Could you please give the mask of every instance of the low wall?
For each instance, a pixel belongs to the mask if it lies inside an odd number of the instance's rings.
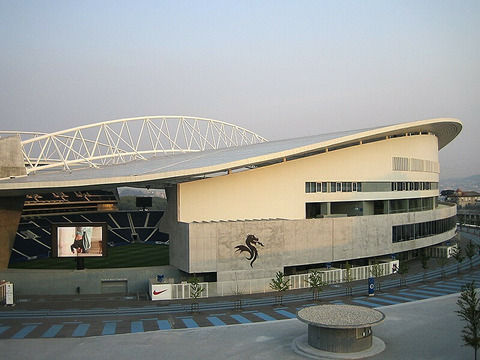
[[[185,274],[172,266],[157,267],[106,269],[66,270],[49,270],[9,269],[0,271],[0,278],[15,284],[15,296],[36,295],[63,295],[86,294],[119,293],[136,293],[147,294],[149,290],[149,279],[155,279],[159,274],[163,274],[166,282],[174,284],[172,299],[190,298],[190,284],[181,282]],[[271,278],[202,283],[204,290],[200,297],[221,296],[260,293],[272,291],[270,287]],[[319,269],[322,275],[323,281],[328,284],[344,282],[346,269]],[[372,272],[372,266],[351,267],[351,277],[352,281],[369,278]],[[291,289],[308,288],[307,279],[309,274],[289,275]],[[392,260],[378,264],[383,276],[392,274],[392,269],[399,266],[398,260]]]
[[[156,278],[158,274],[163,274],[166,279],[172,279],[171,282],[181,282],[183,273],[179,270],[172,266],[164,266],[160,267],[125,268],[111,269],[60,270],[5,269],[0,271],[0,278],[9,281],[15,285],[15,295],[68,295],[79,294],[124,293],[148,293],[149,283],[149,278]]]

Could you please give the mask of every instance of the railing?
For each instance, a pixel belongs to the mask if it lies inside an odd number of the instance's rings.
[[[350,274],[347,273],[348,269],[317,269],[322,276],[322,281],[327,285],[341,283],[348,281],[354,281],[368,279],[374,272],[374,265],[367,265],[369,266],[351,267],[350,270]],[[399,266],[399,260],[390,260],[392,261],[378,263],[377,273],[381,276],[386,276],[395,273]],[[290,278],[291,289],[300,289],[309,287],[308,283],[309,273],[305,274],[291,275]]]
[[[264,293],[272,291],[270,284],[272,279],[266,278],[254,279],[233,281],[211,282],[206,282],[200,283],[204,290],[201,294],[200,298],[206,298],[210,296],[222,296],[241,295],[259,293]],[[317,269],[322,275],[322,279],[326,285],[342,283],[347,279],[347,269]],[[353,281],[367,279],[372,276],[374,265],[351,267],[349,276],[348,277],[349,281]],[[392,260],[378,263],[378,268],[376,271],[379,276],[385,276],[393,274],[399,267],[399,260]],[[181,284],[172,284],[172,299],[190,299],[190,283],[183,283]],[[301,289],[309,287],[308,282],[309,273],[304,274],[294,275],[285,277],[290,279],[290,289]]]
[[[191,284],[187,283],[183,283],[179,284],[172,284],[172,299],[187,299],[191,298],[191,294],[190,292],[191,288]],[[202,287],[203,290],[200,295],[199,298],[208,298],[209,294],[209,283],[205,282],[197,284]]]
[[[10,282],[3,280],[1,281],[0,282],[0,303],[3,303],[5,301],[6,297],[6,285]]]

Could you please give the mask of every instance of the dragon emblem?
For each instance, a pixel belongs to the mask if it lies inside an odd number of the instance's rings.
[[[258,257],[258,251],[256,246],[261,245],[262,247],[264,246],[255,236],[250,234],[251,235],[248,235],[245,241],[245,245],[242,244],[240,245],[235,246],[235,252],[240,252],[238,253],[246,252],[250,255],[248,257],[247,255],[247,260],[252,260],[250,261],[250,265],[253,269],[253,264]]]

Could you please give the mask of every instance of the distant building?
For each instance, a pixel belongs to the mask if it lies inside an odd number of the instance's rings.
[[[468,205],[475,205],[479,203],[480,201],[480,193],[473,191],[462,191],[461,189],[457,189],[453,194],[448,194],[446,198],[446,201],[452,202],[456,204],[460,208],[461,208]]]

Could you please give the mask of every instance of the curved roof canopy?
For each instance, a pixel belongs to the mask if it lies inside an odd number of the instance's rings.
[[[194,134],[199,135],[199,139],[183,140],[183,146],[176,144],[169,148],[141,151],[134,147],[142,133],[135,135],[124,130],[118,130],[116,139],[111,133],[103,145],[115,149],[109,153],[98,155],[98,159],[121,159],[121,161],[95,162],[91,159],[74,159],[58,172],[46,160],[43,166],[39,166],[28,175],[0,180],[0,194],[7,195],[47,191],[56,191],[68,189],[113,188],[121,186],[150,186],[154,188],[162,188],[169,185],[232,171],[241,171],[343,148],[386,139],[387,138],[431,133],[437,136],[439,149],[443,148],[461,132],[462,125],[459,120],[447,118],[424,120],[359,131],[319,135],[268,142],[263,138],[245,129],[213,120],[196,118],[187,118],[196,120],[186,125],[186,129]],[[77,131],[71,130],[54,134],[71,141],[81,138]],[[161,135],[148,135],[152,145],[158,144],[166,128],[156,126],[156,131]],[[45,134],[37,137],[33,136],[23,142],[25,158],[25,145],[34,142],[35,138],[46,139],[53,134]],[[126,147],[131,151],[117,150],[124,136],[132,140]],[[211,122],[206,133],[195,129],[200,129],[199,120]],[[207,134],[213,130],[220,134],[216,140],[207,140]],[[232,132],[222,130],[222,126],[236,130]],[[31,166],[31,160],[25,159],[27,166]],[[154,117],[161,120],[169,117]],[[133,118],[137,120],[152,118]],[[182,131],[180,126],[177,135]],[[172,134],[167,137],[172,140]],[[195,142],[198,146],[192,147]]]

